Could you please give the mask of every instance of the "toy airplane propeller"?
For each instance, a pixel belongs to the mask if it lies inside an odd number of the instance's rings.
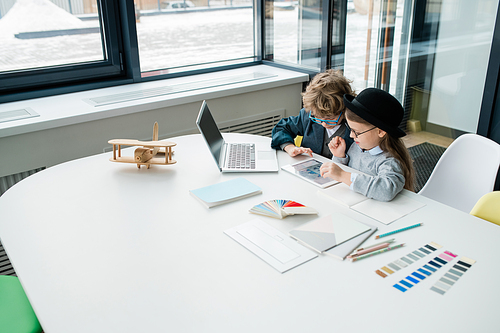
[[[172,148],[177,143],[165,141],[158,141],[158,123],[155,122],[153,130],[153,141],[142,141],[130,139],[113,139],[108,141],[108,143],[113,145],[113,157],[110,158],[110,161],[116,162],[137,164],[138,169],[145,164],[149,170],[151,164],[165,165],[177,163],[172,158],[173,153]],[[135,149],[134,156],[121,156],[121,145],[128,146],[142,146]],[[157,157],[160,152],[160,154],[165,153],[165,158]]]

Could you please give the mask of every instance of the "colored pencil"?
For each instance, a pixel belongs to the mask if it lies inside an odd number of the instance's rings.
[[[400,232],[408,230],[419,226],[423,225],[423,223],[417,223],[417,224],[406,227],[389,232],[376,236],[375,239],[377,239],[394,234]]]
[[[403,243],[391,247],[387,247],[377,251],[371,252],[367,254],[356,257],[352,259],[352,262],[360,260],[366,258],[382,253],[395,249],[399,248],[405,245],[405,243]]]
[[[394,242],[395,239],[394,238],[387,240],[383,241],[373,244],[360,248],[356,249],[356,251],[355,253],[360,251],[363,250],[369,249],[373,247],[377,246],[384,243],[390,243]]]
[[[348,256],[347,258],[351,258],[358,257],[365,254],[379,250],[384,248],[389,247],[390,243],[388,241],[387,243],[383,243],[357,252],[353,254]]]

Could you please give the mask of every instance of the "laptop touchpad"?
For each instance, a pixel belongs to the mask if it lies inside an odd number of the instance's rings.
[[[271,160],[275,158],[276,152],[274,151],[258,151],[258,158],[261,160]]]

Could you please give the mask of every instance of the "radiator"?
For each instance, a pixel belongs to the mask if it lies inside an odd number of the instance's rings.
[[[45,167],[35,169],[7,176],[1,177],[0,180],[0,196],[8,190],[12,186],[23,179],[33,174],[45,169]],[[3,246],[0,241],[0,275],[7,275],[16,276],[14,269],[7,255]]]
[[[7,275],[16,276],[16,274],[8,257],[7,256],[2,244],[0,243],[0,275]]]
[[[0,197],[4,193],[12,186],[23,179],[35,173],[45,169],[45,167],[40,167],[42,168],[39,168],[28,171],[15,174],[2,177],[0,177]]]
[[[257,115],[238,119],[233,121],[222,122],[218,124],[219,130],[224,133],[239,133],[260,135],[262,136],[271,137],[273,127],[274,127],[285,114],[285,109],[281,109]]]

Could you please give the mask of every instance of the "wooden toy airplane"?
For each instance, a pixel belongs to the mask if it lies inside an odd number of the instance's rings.
[[[177,143],[165,141],[158,141],[158,123],[155,121],[153,132],[153,141],[142,141],[130,139],[112,139],[107,142],[113,145],[113,156],[110,161],[116,162],[137,164],[138,169],[142,165],[146,165],[149,170],[151,164],[167,165],[176,163],[177,162],[171,158],[173,153],[172,148]],[[134,152],[134,156],[121,156],[121,145],[130,146],[141,146],[143,147],[136,148]],[[164,153],[166,158],[156,157],[157,153]]]

